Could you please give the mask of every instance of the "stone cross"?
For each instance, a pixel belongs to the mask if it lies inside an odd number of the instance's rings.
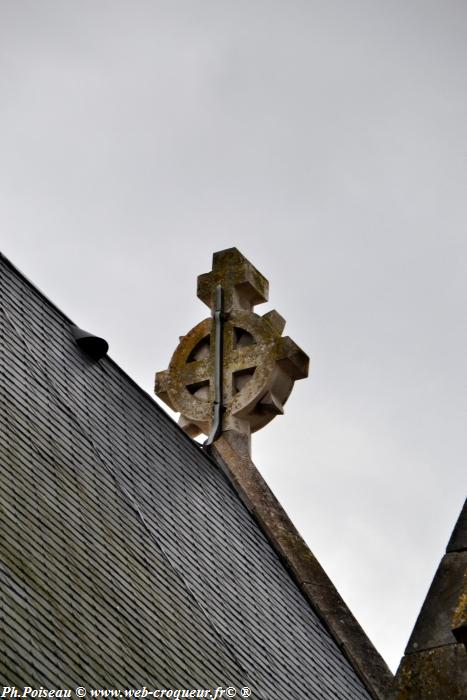
[[[212,271],[198,276],[197,295],[211,310],[213,316],[202,321],[181,338],[168,369],[156,374],[155,393],[180,415],[179,425],[192,437],[204,432],[212,443],[221,432],[232,431],[248,437],[283,412],[283,407],[293,387],[294,381],[308,376],[309,358],[289,337],[281,337],[286,321],[274,310],[260,316],[253,312],[254,306],[268,300],[268,281],[235,247],[214,253]]]

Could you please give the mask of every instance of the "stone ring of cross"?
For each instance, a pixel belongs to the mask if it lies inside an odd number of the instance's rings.
[[[281,338],[280,317],[276,312],[271,312],[264,317],[249,312],[235,311],[230,314],[224,325],[223,377],[224,421],[230,421],[233,427],[237,421],[247,421],[252,433],[265,425],[275,416],[283,412],[283,406],[293,386],[294,377],[286,371],[296,347],[289,337]],[[184,416],[180,423],[192,435],[201,432],[208,433],[212,415],[212,404],[214,400],[214,352],[213,323],[211,318],[207,318],[194,327],[181,341],[172,358],[167,373],[158,373],[159,390],[165,387],[171,404]]]
[[[210,280],[206,299],[200,291],[199,296],[214,309],[213,285],[224,283],[227,299],[227,310],[223,317],[222,384],[222,416],[223,430],[234,430],[249,434],[263,427],[277,415],[283,413],[283,406],[291,391],[295,380],[308,375],[308,356],[288,337],[281,337],[286,322],[275,310],[260,316],[253,312],[251,303],[246,303],[247,288],[244,282],[238,284],[238,279],[243,279],[246,265],[253,266],[241,256],[243,276],[239,278],[238,250],[231,249],[220,254],[236,251],[237,293],[233,293],[232,275],[217,275]],[[215,394],[215,325],[212,318],[206,318],[180,338],[180,342],[172,357],[168,370],[156,374],[156,393],[172,408],[180,413],[180,425],[192,438],[202,432],[208,435],[212,425]]]

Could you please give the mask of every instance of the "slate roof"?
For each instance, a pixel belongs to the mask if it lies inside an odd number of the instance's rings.
[[[78,349],[70,333],[71,322],[2,257],[0,261],[0,325],[1,329],[0,436],[0,684],[52,688],[168,688],[251,687],[253,700],[305,699],[367,700],[370,696],[219,467],[109,357],[94,363]]]

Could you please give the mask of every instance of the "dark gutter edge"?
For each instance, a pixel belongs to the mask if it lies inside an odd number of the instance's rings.
[[[394,678],[389,668],[370,640],[297,530],[252,461],[247,452],[236,450],[235,440],[228,439],[225,432],[207,451],[227,475],[237,493],[259,524],[262,530],[312,608],[316,613],[374,700],[386,700]]]

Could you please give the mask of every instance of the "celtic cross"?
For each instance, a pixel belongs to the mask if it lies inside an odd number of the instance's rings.
[[[281,337],[286,321],[274,310],[260,316],[253,312],[254,306],[268,300],[268,281],[235,247],[214,253],[212,271],[198,276],[197,295],[211,310],[212,316],[202,321],[181,338],[168,369],[156,374],[155,393],[180,415],[179,425],[193,438],[202,432],[209,436],[208,442],[213,442],[221,432],[230,430],[247,436],[264,426],[277,415],[283,413],[283,407],[293,387],[294,381],[308,376],[309,358],[289,337]]]

